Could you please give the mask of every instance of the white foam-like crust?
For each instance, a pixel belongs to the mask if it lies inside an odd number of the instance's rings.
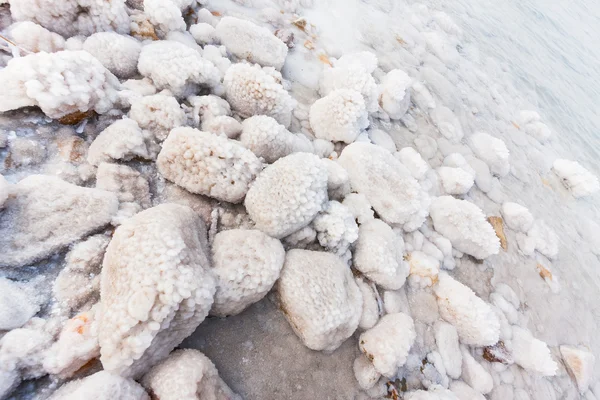
[[[217,280],[217,290],[215,294],[215,301],[211,310],[211,315],[223,317],[240,313],[249,306],[263,298],[272,287],[279,277],[285,258],[285,251],[280,241],[270,237],[258,230],[233,229],[217,233],[212,244],[213,272]]]
[[[115,32],[98,32],[87,38],[83,45],[83,49],[91,54],[97,59],[110,71],[119,78],[125,79],[130,78],[137,74],[137,65],[142,46],[139,41],[129,36],[119,34]]]
[[[486,163],[489,167],[492,174],[502,177],[507,175],[510,171],[509,156],[509,151],[504,142],[500,139],[483,132],[477,132],[469,137],[468,142],[475,155]]]
[[[284,314],[294,331],[306,346],[311,349],[332,351],[339,347],[341,343],[351,336],[358,326],[362,311],[362,295],[354,280],[350,270],[340,258],[330,253],[294,249],[288,251],[282,273],[278,283],[278,290]]]
[[[382,80],[380,88],[381,93],[379,99],[382,108],[388,115],[392,119],[401,119],[406,113],[411,103],[410,100],[410,92],[409,90],[413,80],[403,71],[399,69],[395,69],[388,72]]]
[[[203,131],[212,133],[216,135],[224,135],[231,139],[237,139],[242,132],[243,128],[242,124],[232,117],[225,115],[220,115],[203,121],[201,126]]]
[[[317,233],[317,238],[322,246],[332,252],[341,257],[348,251],[350,247],[357,239],[359,235],[359,229],[353,216],[349,209],[337,201],[328,201],[325,205],[322,211],[313,220],[312,224]]]
[[[125,118],[114,122],[101,132],[93,141],[88,150],[87,160],[91,164],[96,166],[104,162],[110,162],[114,160],[121,160],[126,161],[138,157],[146,159],[151,159],[155,156],[155,152],[148,146],[144,132],[142,130],[134,120]]]
[[[461,168],[448,167],[444,166],[437,169],[437,171],[441,179],[444,190],[447,194],[456,195],[460,195],[468,193],[474,183],[474,175]]]
[[[552,168],[554,172],[562,181],[565,187],[570,190],[574,197],[578,198],[592,195],[600,190],[600,184],[597,177],[595,176],[577,162],[563,159],[558,159],[554,161]]]
[[[193,193],[201,194],[221,200],[237,204],[243,200],[250,184],[262,168],[262,162],[249,150],[245,148],[237,142],[222,136],[218,136],[189,127],[180,127],[172,130],[168,137],[165,141],[157,159],[158,170],[165,178]]]
[[[173,204],[163,204],[144,211],[136,215],[117,228],[107,249],[103,263],[101,282],[101,306],[98,331],[103,369],[126,376],[139,377],[155,363],[167,356],[169,352],[194,331],[204,319],[212,306],[216,285],[210,266],[205,225],[190,207]]]
[[[58,389],[50,398],[52,400],[66,400],[91,398],[99,400],[149,400],[150,398],[142,386],[133,380],[105,371],[101,371],[85,378],[69,382]]]
[[[180,105],[174,97],[164,94],[155,94],[138,98],[132,101],[130,110],[128,114],[129,118],[137,122],[140,128],[150,130],[158,140],[163,141],[172,129],[183,125],[186,121],[186,115]]]
[[[552,376],[556,375],[558,368],[557,363],[553,360],[551,352],[546,343],[534,337],[530,331],[514,325],[512,330],[513,334],[512,340],[509,346],[516,364],[534,373],[544,376]]]
[[[317,156],[307,153],[294,153],[277,161],[263,170],[249,189],[244,203],[248,213],[256,224],[256,228],[276,238],[282,238],[308,225],[327,202],[327,169]]]
[[[515,230],[519,232],[527,233],[532,227],[534,222],[534,218],[527,208],[519,204],[512,202],[505,202],[502,206],[501,210],[504,221],[508,227]]]
[[[309,115],[310,125],[317,138],[328,140],[334,142],[342,141],[348,143],[354,142],[360,133],[369,126],[368,114],[365,105],[364,100],[358,91],[350,89],[338,89],[330,92],[324,97],[318,100],[311,106]]]
[[[395,155],[410,172],[413,177],[417,180],[422,180],[430,169],[429,165],[415,149],[411,147],[406,147],[393,154]]]
[[[42,51],[51,53],[65,49],[65,40],[62,36],[43,27],[31,21],[23,21],[21,22],[17,22],[8,27],[7,31],[12,41],[20,47],[33,52],[38,52]]]
[[[172,31],[186,31],[186,24],[182,15],[182,10],[192,1],[186,0],[182,1],[174,0],[144,0],[143,3],[144,13],[152,24],[156,27],[161,37]]]

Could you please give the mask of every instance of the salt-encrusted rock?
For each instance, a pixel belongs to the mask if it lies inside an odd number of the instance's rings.
[[[450,390],[457,396],[458,400],[486,400],[484,396],[480,393],[475,390],[467,384],[461,381],[453,381],[450,385]]]
[[[343,200],[342,204],[346,206],[354,216],[358,223],[362,224],[370,220],[374,219],[374,213],[368,200],[364,194],[353,193],[349,193]]]
[[[244,203],[249,215],[256,224],[256,228],[276,238],[282,238],[308,225],[323,207],[327,201],[327,168],[316,155],[305,153],[296,153],[280,159],[266,168],[257,178],[249,189]]]
[[[267,163],[272,163],[279,159],[295,152],[312,152],[312,146],[309,139],[304,136],[291,133],[284,126],[279,124],[275,119],[262,115],[250,117],[242,122],[242,132],[238,140],[246,147],[251,150],[259,157],[263,157]]]
[[[510,346],[515,362],[522,367],[530,371],[543,376],[555,376],[559,367],[553,359],[550,351],[546,343],[534,337],[530,331],[517,326],[513,326],[513,337]]]
[[[462,127],[459,120],[452,110],[444,106],[439,106],[431,111],[431,118],[438,128],[440,132],[445,138],[454,143],[460,142],[464,135]]]
[[[11,40],[20,47],[32,52],[49,52],[49,53],[63,50],[65,46],[65,39],[59,34],[52,32],[41,26],[31,21],[25,21],[21,22],[17,22],[8,27],[8,34]]]
[[[381,375],[375,368],[373,364],[364,354],[360,354],[353,362],[353,369],[355,377],[358,382],[360,387],[364,390],[368,390],[372,388],[377,382],[381,376]]]
[[[131,202],[136,203],[142,208],[147,208],[151,206],[149,185],[147,180],[139,172],[128,166],[108,163],[101,163],[98,167],[96,179],[96,188],[118,193],[117,194],[121,202]]]
[[[314,219],[312,224],[317,234],[317,238],[320,244],[325,248],[339,256],[345,258],[351,244],[355,242],[359,235],[359,229],[351,212],[347,207],[336,201],[329,201],[324,205],[323,209]]]
[[[474,183],[475,176],[461,168],[457,168],[442,166],[437,171],[441,179],[444,190],[447,194],[460,195],[468,193]]]
[[[0,209],[2,209],[5,203],[8,199],[10,194],[12,191],[12,187],[10,183],[6,180],[3,175],[0,174]]]
[[[430,168],[427,163],[416,150],[411,147],[406,147],[401,149],[401,150],[394,154],[410,172],[413,177],[417,180],[423,179]]]
[[[240,313],[250,305],[262,299],[272,287],[278,278],[285,259],[285,251],[279,240],[272,238],[257,230],[233,229],[217,233],[212,244],[213,272],[217,280],[217,289],[211,315],[223,317]]]
[[[92,143],[89,148],[87,158],[89,163],[96,166],[103,162],[109,162],[113,160],[122,160],[126,161],[138,157],[146,159],[152,159],[155,155],[154,149],[147,144],[146,140],[146,136],[135,121],[131,119],[122,119],[114,122],[100,133]]]
[[[103,262],[101,288],[101,305],[98,334],[101,351],[101,359],[104,369],[124,376],[139,377],[155,363],[167,356],[169,352],[194,331],[207,315],[212,305],[216,284],[210,268],[205,225],[189,207],[173,204],[162,204],[139,213],[117,228],[109,245]]]
[[[316,137],[335,142],[340,141],[348,143],[354,142],[360,133],[369,126],[368,116],[363,98],[358,91],[347,89],[340,89],[331,92],[326,96],[318,100],[311,106],[309,118],[311,127]]]
[[[339,163],[328,158],[323,158],[322,161],[327,167],[328,173],[328,194],[330,199],[340,201],[348,195],[350,191],[350,185],[348,173]]]
[[[359,346],[361,350],[373,364],[377,372],[391,379],[395,377],[399,368],[403,366],[406,362],[409,351],[416,337],[415,329],[413,321],[411,317],[402,313],[384,315],[377,324],[372,328],[360,335],[359,340]]]
[[[422,288],[432,286],[437,280],[440,268],[440,260],[433,257],[421,251],[413,251],[408,255],[407,260],[409,267],[409,274],[408,278],[409,282],[412,287]]]
[[[359,322],[359,327],[364,330],[372,328],[378,322],[380,314],[379,304],[375,286],[363,277],[360,276],[355,278],[356,283],[361,291],[363,300],[362,311],[361,318]]]
[[[390,135],[385,131],[381,129],[371,129],[367,132],[371,143],[375,144],[384,148],[390,152],[395,153],[397,149],[394,141]]]
[[[559,238],[555,231],[548,226],[543,220],[535,220],[532,227],[526,234],[519,232],[516,237],[519,248],[525,255],[533,255],[536,250],[550,259],[555,259],[558,255]]]
[[[201,22],[196,24],[191,25],[189,29],[190,34],[193,36],[197,43],[203,46],[212,44],[219,43],[219,39],[216,32],[215,27],[208,23]]]
[[[155,41],[144,46],[141,51],[138,63],[138,69],[141,74],[151,79],[158,89],[168,89],[177,97],[183,97],[197,92],[200,86],[215,87],[220,81],[220,72],[212,63],[202,57],[199,52],[181,43],[170,41]]]
[[[600,184],[597,177],[595,176],[577,162],[563,159],[558,159],[554,161],[552,168],[554,172],[562,181],[565,187],[570,190],[573,196],[577,198],[592,195],[600,190]]]
[[[482,394],[487,394],[491,392],[494,386],[494,382],[492,377],[481,364],[476,361],[466,348],[462,347],[462,357],[463,361],[462,368],[462,377],[464,381],[476,391]]]
[[[74,241],[108,224],[116,213],[118,208],[118,200],[115,194],[102,190],[79,187],[68,183],[56,177],[41,175],[30,175],[14,186],[15,198],[8,202],[0,214],[0,249],[0,266],[21,266],[44,258]]]
[[[239,63],[231,66],[227,71],[223,80],[226,92],[226,97],[232,109],[245,118],[255,115],[264,115],[271,116],[287,128],[291,122],[291,112],[294,107],[295,102],[281,84],[281,76],[275,77],[276,74],[267,72],[258,65],[245,64]]]
[[[379,101],[383,110],[386,112],[391,119],[401,119],[406,113],[410,105],[410,88],[412,80],[405,72],[399,69],[394,69],[387,73],[382,80]]]
[[[18,371],[13,370],[7,371],[0,369],[0,398],[7,398],[10,394],[21,382],[21,378]]]
[[[207,121],[220,116],[231,116],[231,109],[229,103],[223,98],[210,94],[212,95],[198,96],[191,96],[187,98],[187,100],[193,108],[193,113],[194,117],[197,117],[196,124],[200,123],[200,118],[203,121]]]
[[[406,400],[459,400],[454,393],[450,391],[439,385],[431,385],[427,391],[423,390],[419,390],[407,393],[404,398]]]
[[[153,95],[140,97],[133,100],[128,115],[131,119],[138,123],[139,127],[151,131],[158,141],[164,141],[172,129],[183,125],[186,121],[186,115],[180,105],[174,97],[160,93]]]
[[[193,2],[189,0],[143,0],[143,6],[144,14],[148,17],[149,21],[156,29],[158,34],[162,37],[166,36],[169,32],[184,31],[186,30],[186,24],[183,18],[182,11],[189,6]]]
[[[443,319],[452,324],[456,329],[462,343],[474,346],[482,346],[493,345],[499,340],[500,330],[500,323],[496,315],[490,306],[477,296],[470,288],[455,280],[446,273],[441,272],[438,277],[439,281],[434,289],[436,295],[440,313]]]
[[[533,137],[540,142],[543,143],[549,139],[553,135],[549,127],[541,121],[541,117],[538,112],[527,110],[522,110],[517,117],[518,122],[523,131],[524,131],[529,135]]]
[[[436,231],[450,240],[454,248],[464,253],[469,254],[478,259],[484,259],[499,252],[500,246],[500,242],[493,228],[486,220],[486,218],[482,211],[474,204],[465,200],[459,200],[449,196],[442,196],[434,199],[431,204],[430,212],[434,225]]]
[[[237,139],[242,132],[243,128],[242,124],[232,117],[224,115],[212,118],[203,121],[201,126],[203,131],[212,133],[218,135],[224,135],[231,139]]]
[[[461,376],[462,370],[462,355],[459,344],[458,334],[456,329],[452,324],[441,321],[435,324],[435,336],[437,347],[447,373],[450,378],[457,379]]]
[[[87,52],[83,51],[61,51],[56,53],[47,53],[43,52],[30,54],[23,57],[12,58],[0,72],[0,85],[3,89],[3,94],[0,98],[0,112],[31,106],[38,106],[47,115],[52,118],[58,119],[74,113],[92,111],[102,114],[111,110],[118,99],[118,91],[120,84],[118,79],[105,68],[100,62]]]
[[[510,202],[505,202],[502,206],[501,211],[505,221],[509,228],[513,229],[519,232],[527,233],[531,228],[533,226],[534,218],[527,208],[516,203]]]
[[[562,345],[560,348],[560,352],[570,374],[574,379],[578,387],[580,393],[582,394],[586,392],[592,381],[595,361],[595,357],[591,352],[582,350],[578,348],[570,346]]]
[[[174,352],[166,359],[151,369],[143,378],[141,382],[153,398],[164,400],[198,399],[231,400],[241,400],[241,397],[235,394],[220,377],[214,363],[199,351],[192,349],[182,349]]]
[[[165,141],[157,159],[158,170],[167,179],[193,193],[201,194],[221,200],[237,204],[243,200],[250,184],[261,170],[263,164],[253,153],[236,142],[224,137],[217,136],[188,127],[174,128]]]
[[[368,278],[383,288],[390,290],[396,290],[403,286],[409,273],[409,268],[403,257],[404,249],[404,244],[401,236],[397,234],[384,222],[378,219],[373,219],[362,224],[359,229],[358,239],[356,243],[353,258],[355,268],[361,272]]]
[[[40,305],[35,297],[34,297],[15,282],[5,278],[0,278],[0,331],[9,330],[22,327],[28,321],[40,310]]]
[[[85,378],[69,382],[61,387],[50,397],[50,400],[65,400],[91,398],[99,400],[149,400],[150,398],[142,386],[133,380],[116,375],[106,371],[101,371]]]
[[[294,249],[288,251],[282,273],[278,283],[278,290],[281,302],[281,306],[288,321],[295,332],[306,346],[314,350],[323,350],[332,351],[339,347],[341,343],[353,334],[357,327],[361,316],[362,306],[362,296],[360,290],[354,281],[351,271],[341,259],[330,253]]]
[[[221,19],[216,28],[216,35],[222,44],[226,46],[228,51],[240,59],[245,59],[252,63],[257,63],[263,66],[272,67],[280,70],[284,64],[288,49],[286,45],[270,31],[249,21],[227,16]]]
[[[87,38],[83,45],[83,49],[91,54],[97,59],[110,71],[118,77],[124,79],[130,78],[137,74],[137,66],[138,60],[142,47],[141,43],[132,37],[123,35],[113,32],[98,32]]]
[[[469,145],[477,157],[485,162],[489,167],[492,174],[502,177],[508,174],[510,170],[509,157],[509,151],[503,141],[486,133],[479,132],[469,136]]]
[[[352,190],[365,195],[375,210],[384,221],[390,224],[401,225],[405,230],[410,231],[416,230],[421,226],[428,214],[430,199],[404,165],[390,153],[381,147],[367,143],[353,143],[344,149],[339,159],[339,163],[348,171]]]

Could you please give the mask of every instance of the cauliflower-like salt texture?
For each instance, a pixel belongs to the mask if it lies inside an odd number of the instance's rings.
[[[231,111],[229,103],[225,100],[215,95],[206,95],[204,96],[191,96],[187,98],[187,100],[193,108],[193,116],[197,124],[201,118],[203,122],[210,119],[221,116],[231,116]]]
[[[295,153],[279,160],[267,167],[257,178],[248,191],[245,201],[247,212],[256,224],[256,228],[276,238],[282,238],[308,225],[323,207],[328,200],[327,191],[327,168],[316,155],[305,153]]]
[[[126,165],[122,165],[107,163],[101,163],[98,167],[96,179],[96,188],[117,193],[121,202],[134,202],[143,208],[147,208],[151,206],[149,185],[147,180],[136,170]]]
[[[354,216],[359,224],[363,224],[368,221],[374,219],[374,213],[368,200],[364,194],[350,193],[344,197],[342,204],[346,206]]]
[[[428,195],[411,175],[408,169],[388,151],[378,146],[368,143],[353,143],[344,149],[338,161],[349,173],[351,186],[354,191],[365,195],[375,210],[386,223],[401,225],[405,230],[410,231],[418,229],[427,217],[430,200]]]
[[[118,208],[118,200],[115,194],[103,190],[79,187],[52,176],[38,175],[30,175],[14,186],[15,197],[0,214],[0,266],[23,266],[48,256],[78,239],[108,224]]]
[[[403,313],[395,313],[383,316],[375,326],[360,335],[359,340],[359,346],[361,350],[373,364],[377,372],[391,379],[395,377],[399,368],[405,364],[408,356],[409,351],[416,337],[415,328],[413,320],[410,316]]]
[[[534,337],[530,331],[513,325],[513,336],[509,346],[512,351],[515,363],[527,370],[543,376],[555,376],[558,369],[557,363],[553,360],[552,355],[546,343]]]
[[[460,195],[468,193],[474,183],[475,176],[461,168],[442,166],[437,171],[442,183],[444,190],[447,194]]]
[[[192,36],[193,36],[197,43],[203,46],[208,45],[214,44],[219,42],[215,28],[211,24],[207,23],[198,23],[190,26],[189,31]]]
[[[227,70],[223,82],[226,92],[226,98],[233,109],[243,117],[246,118],[256,115],[264,115],[271,116],[287,128],[291,123],[291,112],[295,105],[295,102],[277,79],[271,74],[266,72],[257,64],[252,65],[239,63],[233,65]]]
[[[386,74],[381,83],[381,93],[379,99],[382,108],[388,115],[392,119],[396,120],[402,118],[406,113],[411,103],[410,93],[409,89],[413,80],[403,71],[399,69],[394,69]]]
[[[141,43],[137,40],[129,36],[123,35],[113,32],[98,32],[87,38],[83,45],[83,49],[91,54],[97,59],[110,71],[119,78],[125,79],[130,78],[137,74],[137,68],[138,60],[142,47]]]
[[[49,0],[9,0],[12,19],[18,21],[32,21],[64,37],[70,37],[76,35],[88,36],[96,32],[105,31],[114,31],[125,34],[129,32],[129,19],[125,5],[125,0],[98,1],[94,0],[65,0],[61,1]]]
[[[177,97],[184,97],[198,91],[200,85],[211,87],[218,85],[220,81],[220,74],[218,69],[210,62],[203,58],[199,52],[179,42],[164,40],[153,42],[144,46],[141,51],[138,63],[138,69],[141,74],[151,79],[158,89],[168,89]]]
[[[394,154],[410,172],[415,179],[419,181],[423,179],[429,170],[430,168],[426,161],[422,157],[414,148],[410,147],[406,147],[401,149],[401,150]]]
[[[209,358],[199,351],[194,349],[184,349],[175,351],[166,359],[151,369],[143,378],[141,382],[151,395],[155,398],[162,400],[241,400],[241,397],[234,393],[220,377],[216,368]]]
[[[337,162],[327,158],[323,158],[322,161],[327,166],[328,174],[328,194],[330,199],[334,199],[340,201],[346,197],[350,192],[350,187],[349,176],[346,170],[340,165]]]
[[[0,85],[3,89],[3,94],[0,98],[0,112],[31,106],[38,106],[49,117],[57,119],[76,112],[86,112],[92,110],[100,114],[110,111],[117,100],[120,84],[117,78],[113,75],[96,59],[86,51],[62,51],[54,53],[39,52],[20,57],[11,59],[5,68],[0,70]]]
[[[222,44],[226,46],[229,52],[241,59],[245,59],[252,63],[257,63],[263,66],[273,67],[279,70],[283,67],[288,50],[287,45],[266,28],[259,26],[250,21],[227,16],[221,19],[216,28],[216,34]]]
[[[132,120],[136,121],[141,128],[151,131],[159,141],[165,140],[171,130],[174,128],[184,125],[186,121],[186,116],[184,111],[173,96],[162,94],[155,94],[134,99],[131,104],[131,108],[128,115]]]
[[[561,179],[565,187],[570,190],[573,196],[577,198],[592,195],[600,190],[600,184],[598,178],[591,173],[577,162],[563,159],[556,159],[553,164],[552,169],[557,176]]]
[[[519,232],[527,233],[532,227],[534,222],[534,218],[527,208],[519,204],[511,202],[505,202],[502,206],[501,210],[504,220],[509,228],[513,229]]]
[[[462,343],[474,346],[484,346],[493,345],[498,342],[500,333],[500,323],[497,316],[489,305],[481,299],[468,287],[457,281],[444,272],[440,272],[438,276],[439,281],[434,287],[435,292],[440,313],[443,319],[452,324],[456,329]]]
[[[304,136],[291,133],[284,126],[279,124],[276,120],[270,117],[262,115],[258,115],[249,118],[243,121],[242,125],[243,129],[239,139],[243,145],[254,152],[259,157],[263,157],[267,163],[272,163],[279,159],[295,152],[312,152],[312,146],[309,139]]]
[[[362,130],[366,129],[369,125],[368,115],[366,110],[364,101],[359,92],[347,89],[340,89],[331,92],[326,96],[318,100],[311,106],[309,115],[310,125],[317,138],[323,139],[335,142],[340,141],[348,143],[354,142]]]
[[[323,209],[314,219],[312,224],[317,233],[317,237],[321,246],[329,250],[342,258],[348,252],[350,245],[358,239],[359,230],[353,215],[347,207],[336,201],[330,201],[324,205]]]
[[[203,121],[201,126],[203,131],[212,133],[216,135],[224,135],[231,139],[237,139],[242,132],[243,128],[242,124],[232,117],[225,115],[214,117]]]
[[[360,226],[358,238],[356,243],[353,257],[354,267],[379,286],[389,290],[396,290],[403,286],[409,273],[409,269],[407,263],[403,260],[404,244],[402,237],[398,235],[384,222],[378,219],[373,219],[364,223]]]
[[[500,139],[483,132],[479,132],[469,136],[469,145],[476,156],[488,165],[492,174],[502,177],[507,175],[510,171],[509,156],[509,151],[504,142]]]
[[[141,212],[128,220],[116,229],[104,257],[101,280],[101,304],[98,333],[102,363],[105,370],[136,378],[140,376],[154,364],[167,356],[169,352],[191,334],[207,315],[212,305],[216,286],[215,279],[211,272],[205,224],[189,207],[173,204],[163,204]]]
[[[133,380],[116,375],[106,371],[101,371],[81,379],[69,382],[62,386],[51,396],[49,400],[65,400],[82,399],[107,400],[150,400],[150,398],[142,386]]]
[[[52,32],[33,22],[29,21],[24,21],[22,22],[17,22],[8,27],[8,33],[13,42],[20,47],[33,52],[54,52],[62,50],[65,48],[65,39],[59,34]]]
[[[174,0],[143,0],[144,14],[148,16],[149,20],[157,30],[161,37],[172,31],[186,31],[186,24],[182,15],[182,10],[186,7],[190,5],[191,1],[187,0],[182,1]]]
[[[287,253],[282,273],[278,283],[278,291],[283,312],[294,331],[306,346],[310,349],[332,351],[336,349],[349,337],[353,334],[357,327],[362,313],[362,297],[361,292],[354,280],[350,269],[340,258],[330,253],[293,249]]]
[[[420,251],[414,251],[409,255],[409,259],[408,261],[410,269],[409,282],[413,287],[418,287],[422,288],[433,285],[437,281],[440,265],[440,261]]]
[[[157,159],[158,170],[167,179],[193,193],[201,194],[221,200],[237,204],[243,200],[250,184],[262,169],[262,162],[250,151],[235,141],[187,127],[174,128],[165,141]]]
[[[100,133],[92,143],[89,148],[87,158],[89,163],[96,166],[103,162],[109,162],[113,160],[130,160],[136,157],[140,157],[146,159],[151,159],[156,155],[153,151],[149,149],[145,140],[145,134],[134,120],[130,119],[122,119],[114,122]]]
[[[462,253],[466,253],[478,259],[484,259],[494,254],[498,254],[500,247],[500,241],[493,228],[486,219],[481,209],[471,202],[464,200],[458,200],[451,196],[442,196],[434,199],[429,210],[433,221],[435,230],[451,241],[453,247]]]
[[[258,230],[233,229],[217,233],[212,244],[213,272],[217,280],[217,289],[211,315],[223,317],[238,314],[252,304],[263,298],[272,287],[278,278],[285,259],[285,251],[280,241],[270,237]]]

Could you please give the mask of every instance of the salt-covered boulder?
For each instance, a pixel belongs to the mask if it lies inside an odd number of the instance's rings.
[[[173,204],[162,204],[139,213],[117,228],[109,245],[103,262],[101,286],[101,305],[98,334],[101,353],[101,359],[104,369],[124,376],[139,377],[155,363],[166,357],[170,351],[194,331],[207,315],[212,305],[216,286],[215,280],[210,270],[210,263],[205,225],[189,207]]]
[[[130,78],[137,74],[137,65],[142,46],[140,42],[129,36],[121,35],[115,32],[99,32],[92,35],[86,39],[83,45],[83,49],[91,54],[97,59],[110,71],[119,78],[124,79]]]
[[[360,226],[353,256],[353,263],[354,267],[379,286],[389,290],[396,290],[403,286],[409,273],[409,268],[404,259],[404,243],[401,237],[395,232],[384,222],[378,219],[373,219],[364,223]]]
[[[178,102],[174,97],[161,93],[137,98],[131,102],[131,107],[128,116],[139,125],[140,128],[148,130],[160,141],[164,140],[172,129],[183,125],[186,121],[186,117],[185,113]]]
[[[361,317],[362,305],[362,295],[353,278],[351,271],[341,259],[330,253],[294,249],[288,251],[282,273],[278,283],[278,292],[280,297],[282,310],[294,331],[306,346],[314,350],[322,350],[333,351],[344,341],[354,333]]]
[[[101,163],[98,167],[96,178],[96,186],[97,188],[113,192],[118,195],[120,202],[129,203],[136,203],[140,209],[147,208],[151,206],[149,183],[143,175],[134,169],[126,165],[122,165],[109,163]]]
[[[468,142],[475,155],[486,163],[489,167],[492,174],[502,177],[507,175],[510,171],[509,156],[509,151],[505,144],[502,140],[483,132],[479,132],[470,136]]]
[[[226,97],[232,109],[245,118],[255,115],[264,115],[271,116],[287,128],[291,122],[291,112],[296,103],[281,84],[281,75],[277,76],[276,71],[267,72],[258,65],[245,64],[239,63],[231,66],[227,71],[223,80]]]
[[[116,194],[102,190],[79,187],[52,176],[38,175],[30,175],[14,186],[15,198],[8,202],[0,214],[0,249],[0,266],[10,266],[15,267],[29,264],[48,256],[80,238],[109,224],[118,209],[118,200]]]
[[[441,321],[439,321],[434,328],[435,338],[439,353],[441,357],[448,376],[453,379],[459,379],[462,372],[462,353],[460,349],[458,333],[455,327],[451,324]]]
[[[262,299],[272,287],[278,278],[285,259],[285,252],[281,242],[257,230],[233,229],[217,233],[212,244],[213,273],[217,280],[217,289],[211,315],[223,317],[240,313],[250,305]]]
[[[208,23],[204,22],[199,22],[201,23],[194,24],[190,26],[189,31],[194,38],[198,44],[203,46],[217,43],[218,44],[220,40],[217,35],[215,27]]]
[[[10,183],[9,183],[4,176],[0,174],[0,210],[2,209],[5,203],[8,199],[10,194],[12,191],[12,187]]]
[[[438,175],[439,175],[445,192],[452,195],[462,195],[468,193],[474,183],[474,174],[468,172],[461,168],[443,166],[437,169]]]
[[[339,163],[348,171],[352,190],[365,195],[375,210],[383,220],[389,224],[401,226],[408,231],[416,230],[421,226],[428,214],[430,199],[404,165],[390,153],[381,147],[368,143],[353,143],[344,149],[339,159]]]
[[[84,378],[69,382],[58,389],[50,398],[52,400],[67,400],[74,399],[93,398],[99,400],[112,400],[116,399],[123,400],[150,400],[150,398],[142,386],[133,380],[116,375],[106,371],[101,371]]]
[[[554,161],[552,168],[554,172],[562,181],[565,187],[570,190],[573,196],[577,198],[592,195],[600,190],[600,184],[597,177],[595,176],[577,162],[563,159],[558,159]]]
[[[32,52],[47,52],[49,53],[63,50],[65,46],[65,40],[62,36],[43,27],[31,21],[23,21],[21,22],[17,22],[8,27],[7,31],[8,35],[13,42],[21,48],[25,49]]]
[[[360,225],[370,220],[374,219],[374,213],[368,200],[364,194],[350,193],[344,197],[342,204],[346,206],[350,211]]]
[[[397,313],[384,315],[377,324],[372,328],[361,334],[359,338],[359,346],[361,350],[373,364],[377,372],[391,379],[395,377],[399,368],[405,364],[408,356],[409,351],[416,337],[415,329],[413,321],[411,317],[403,313]]]
[[[412,83],[412,79],[403,71],[399,69],[395,69],[388,72],[382,80],[380,87],[380,93],[379,101],[383,110],[386,112],[391,119],[401,119],[406,113],[411,103],[410,98],[410,87]]]
[[[5,278],[0,278],[0,331],[9,330],[22,327],[28,321],[40,310],[40,305],[38,300],[16,282],[10,280]]]
[[[328,199],[327,192],[327,168],[316,155],[305,153],[296,153],[280,159],[266,168],[257,178],[249,189],[244,203],[248,213],[256,224],[256,228],[276,238],[282,238],[308,225],[323,208]]]
[[[188,127],[174,128],[165,141],[157,159],[158,170],[167,179],[193,193],[201,194],[221,200],[237,204],[243,200],[250,184],[262,168],[262,163],[253,153],[236,142],[221,136],[217,136]]]
[[[228,51],[240,59],[245,59],[252,63],[257,63],[263,66],[273,67],[280,71],[284,63],[288,50],[286,45],[280,39],[267,29],[257,25],[250,21],[227,16],[221,19],[216,28],[216,35],[222,44],[226,46]]]
[[[375,386],[381,375],[375,368],[372,362],[363,354],[362,354],[357,357],[353,363],[353,369],[355,377],[360,387],[364,390],[368,390]]]
[[[488,371],[479,363],[478,363],[467,349],[463,347],[462,350],[462,358],[463,362],[462,367],[462,377],[464,381],[476,391],[482,394],[487,394],[491,392],[494,386],[494,382],[492,377]]]
[[[220,377],[214,363],[199,351],[192,349],[182,349],[174,352],[166,359],[151,369],[141,380],[142,384],[154,398],[165,400],[202,399],[227,400],[241,400],[241,397],[235,394]]]
[[[560,348],[560,352],[564,362],[570,374],[574,379],[581,394],[585,394],[593,379],[593,374],[595,361],[595,357],[591,352],[570,346],[562,345]]]
[[[362,311],[361,318],[359,322],[359,328],[365,330],[372,328],[377,322],[380,316],[380,309],[377,290],[373,284],[361,276],[355,277],[355,281],[361,291],[363,300]]]
[[[193,2],[190,0],[143,0],[143,6],[144,14],[152,25],[156,28],[157,33],[162,37],[166,36],[170,32],[186,31],[186,24],[182,15],[182,11],[189,6]]]
[[[441,272],[438,276],[439,280],[437,284],[434,288],[441,317],[455,327],[462,343],[474,346],[486,346],[495,344],[499,340],[500,332],[500,323],[497,316],[489,305],[476,295],[470,288],[455,280],[446,273]]]
[[[445,138],[454,143],[460,142],[464,135],[461,124],[459,120],[452,110],[444,106],[439,106],[431,111],[431,117],[440,132]]]
[[[394,154],[410,172],[413,177],[414,178],[419,181],[423,179],[430,168],[427,163],[416,150],[411,147],[406,147],[401,149],[401,150]]]
[[[409,268],[409,274],[408,278],[409,284],[413,287],[422,288],[432,286],[437,280],[440,268],[440,260],[433,257],[432,256],[421,251],[413,251],[407,256],[407,261]]]
[[[522,367],[527,370],[542,376],[555,376],[558,369],[558,365],[553,359],[549,348],[546,343],[534,337],[530,331],[526,329],[517,326],[513,326],[513,336],[509,347],[515,362]]]
[[[349,251],[350,245],[356,241],[359,235],[359,229],[351,212],[347,207],[336,201],[328,201],[325,205],[322,211],[313,219],[312,225],[317,233],[317,238],[321,246],[343,258],[350,258]]]
[[[318,100],[311,106],[309,117],[311,127],[317,138],[328,140],[334,142],[343,141],[341,142],[352,143],[356,139],[361,132],[369,126],[368,116],[363,98],[358,91],[347,89],[340,89],[331,92],[324,97]]]
[[[346,170],[337,162],[328,158],[322,158],[321,161],[326,165],[328,173],[328,194],[330,199],[340,201],[345,198],[350,192],[350,187],[349,176]]]
[[[223,115],[212,118],[203,121],[201,126],[203,131],[218,135],[224,135],[231,139],[237,139],[243,131],[243,125],[234,118],[226,115]],[[262,135],[257,143],[262,145],[266,142],[262,141],[267,138]],[[276,146],[279,146],[278,141]]]
[[[156,154],[153,147],[148,145],[145,134],[134,120],[130,119],[122,119],[114,122],[105,129],[97,136],[88,149],[87,159],[89,163],[96,166],[103,162],[109,162],[113,160],[121,160],[126,161],[138,157],[146,159],[152,159]]]
[[[484,259],[499,252],[500,246],[500,242],[493,228],[487,221],[485,216],[482,211],[474,204],[465,200],[459,200],[449,196],[442,196],[434,199],[429,210],[433,221],[435,230],[450,240],[454,248],[464,253],[469,254],[478,259]]]
[[[519,232],[527,233],[533,226],[534,218],[527,208],[519,204],[512,202],[505,202],[502,206],[501,211],[505,221],[509,228],[513,229]]]

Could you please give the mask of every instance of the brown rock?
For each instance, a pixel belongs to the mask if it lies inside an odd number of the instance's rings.
[[[499,342],[492,346],[488,346],[484,348],[483,357],[486,360],[490,362],[496,362],[509,365],[514,363],[512,356],[508,350],[507,350],[503,341],[499,341]]]
[[[494,229],[496,234],[500,240],[501,245],[502,249],[506,251],[507,249],[507,242],[503,226],[503,219],[500,217],[495,216],[491,216],[487,218],[487,219]]]

